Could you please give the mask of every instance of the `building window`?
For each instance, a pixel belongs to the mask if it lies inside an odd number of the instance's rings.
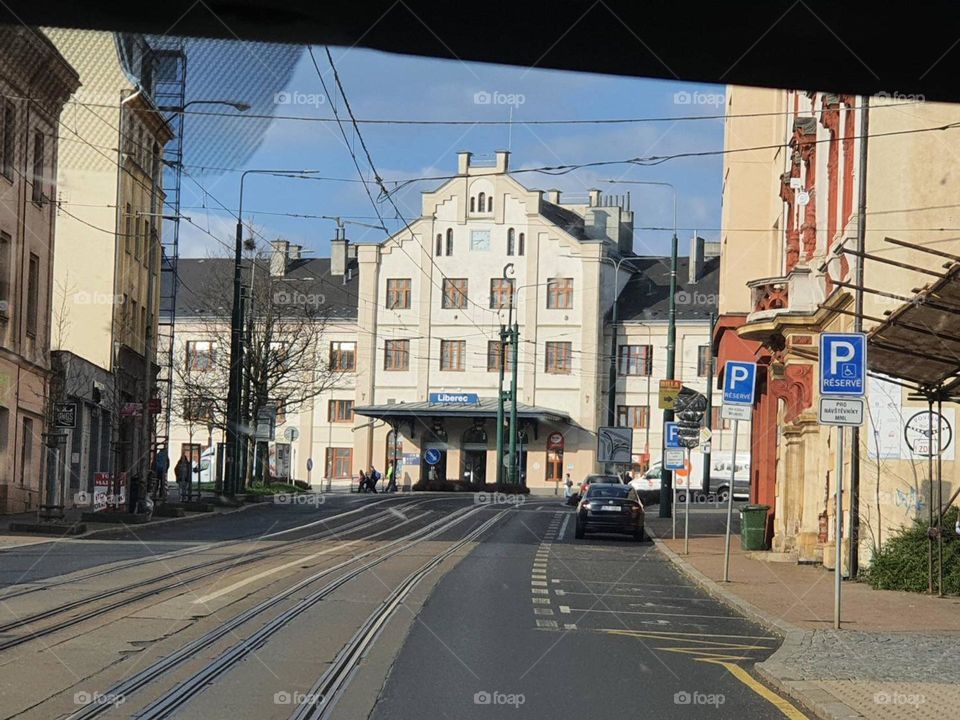
[[[388,279],[386,287],[387,294],[386,305],[387,309],[409,309],[411,305],[411,279]]]
[[[6,455],[9,444],[9,424],[10,414],[8,408],[0,406],[0,455]]]
[[[572,367],[572,343],[568,342],[563,342],[549,341],[545,343],[545,371],[550,374],[570,374]]]
[[[480,192],[477,197],[477,201],[478,211],[482,213],[485,209],[486,205],[486,196],[484,192]]]
[[[711,413],[711,430],[729,430],[731,427],[731,421],[727,419],[722,418],[721,414],[722,408],[720,407],[713,407]]]
[[[7,99],[3,104],[3,116],[2,139],[0,143],[0,152],[2,152],[2,159],[0,159],[0,171],[8,180],[12,181],[13,177],[15,162],[16,114],[16,106]]]
[[[621,345],[619,348],[619,354],[618,371],[620,375],[650,376],[652,372],[652,345]]]
[[[210,341],[189,341],[186,343],[187,355],[187,367],[188,371],[207,371],[213,369],[216,358],[216,351],[217,343]]]
[[[32,419],[24,417],[22,421],[21,454],[21,461],[20,484],[25,485],[27,478],[32,479],[33,449],[33,423]]]
[[[524,256],[525,252],[525,233],[520,232],[518,237],[517,256]]]
[[[491,240],[491,234],[489,230],[472,230],[470,238],[470,247],[471,251],[480,251],[485,252],[490,250]]]
[[[499,372],[501,363],[501,341],[488,341],[487,364],[487,370],[493,372]],[[508,357],[506,358],[507,362],[504,369],[508,371],[512,369],[514,354],[514,349],[513,345],[508,345],[505,351]]]
[[[356,342],[351,342],[336,341],[330,343],[330,354],[329,365],[332,370],[339,371],[347,371],[351,372],[355,370]]]
[[[550,278],[547,284],[547,309],[572,309],[573,305],[573,278]]]
[[[388,371],[392,370],[396,371],[409,370],[409,340],[386,340],[384,348],[384,369]]]
[[[492,213],[493,211],[493,197],[494,196],[490,195],[487,200],[487,204],[486,209],[488,213]]]
[[[445,309],[462,309],[467,307],[467,299],[468,279],[458,279],[444,278],[443,285],[442,307]]]
[[[436,235],[435,254],[437,256],[443,256],[443,235],[439,233]]]
[[[514,228],[509,228],[507,232],[507,255],[511,256],[515,255],[515,232]]]
[[[440,370],[449,371],[461,371],[465,370],[465,340],[441,340]]]
[[[340,479],[352,478],[352,448],[326,448],[326,470],[327,478]]]
[[[29,257],[28,280],[26,306],[26,332],[28,336],[36,337],[38,326],[39,308],[40,276],[40,258],[32,252]]]
[[[636,429],[647,429],[649,420],[649,407],[645,405],[619,405],[617,415],[617,425],[621,427],[626,427]]]
[[[32,177],[32,201],[39,204],[43,201],[44,195],[44,144],[45,138],[41,131],[35,131],[34,135]]]
[[[11,236],[4,232],[0,232],[0,314],[9,314],[10,305],[11,246],[12,240]]]
[[[514,284],[514,279],[496,278],[492,278],[490,288],[490,309],[502,309],[509,308],[512,303]]]
[[[476,198],[472,196],[471,195],[470,202],[470,212],[473,213],[476,211]]]
[[[194,397],[184,397],[184,404],[183,419],[188,422],[194,423],[213,424],[214,417],[213,402],[206,398]]]
[[[697,372],[698,376],[705,377],[712,374],[710,368],[712,358],[710,345],[702,345],[698,347]]]
[[[353,407],[354,409],[354,400],[330,400],[328,406],[328,422],[332,423],[339,422],[352,422],[354,418]]]
[[[448,229],[446,233],[446,255],[450,257],[453,253],[453,229]]]
[[[133,242],[134,236],[132,207],[128,202],[125,209],[124,228],[124,241],[123,241],[125,252],[132,255],[133,253]]]

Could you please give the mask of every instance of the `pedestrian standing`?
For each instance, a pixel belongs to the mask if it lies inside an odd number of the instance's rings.
[[[382,478],[381,474],[371,465],[368,475],[368,480],[367,484],[371,492],[377,493],[376,486],[377,482]]]
[[[358,478],[358,485],[357,492],[362,493],[367,491],[367,479],[364,471],[360,468]]]
[[[192,471],[192,464],[185,452],[175,467],[175,476],[179,489],[179,497],[181,502],[186,502],[189,498],[189,493]]]
[[[431,466],[428,475],[428,480],[430,484],[435,485],[438,481],[438,474],[435,466]]]
[[[386,471],[387,484],[385,492],[397,492],[396,474],[396,470],[394,461],[390,461]]]

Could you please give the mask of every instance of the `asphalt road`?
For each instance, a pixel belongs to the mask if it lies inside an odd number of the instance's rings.
[[[401,496],[337,496],[299,505],[265,505],[229,515],[132,530],[130,536],[99,540],[68,540],[10,549],[0,555],[0,670],[6,679],[0,692],[0,718],[159,717],[198,718],[224,717],[361,719],[654,717],[757,718],[803,717],[750,675],[751,665],[773,653],[780,641],[695,588],[647,540],[641,543],[615,536],[573,537],[573,511],[553,498],[526,498],[521,504],[479,502],[472,496],[417,494]],[[722,531],[723,509],[699,507],[690,522],[695,532]],[[668,535],[671,526],[649,507],[648,532]]]

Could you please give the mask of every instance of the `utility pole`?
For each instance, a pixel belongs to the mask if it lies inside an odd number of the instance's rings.
[[[705,425],[711,432],[711,436],[707,443],[708,451],[704,453],[703,468],[703,493],[705,497],[710,491],[710,480],[712,465],[711,461],[713,438],[712,418],[713,414],[713,390],[715,371],[715,360],[712,345],[716,322],[716,311],[710,315],[710,338],[707,368],[707,384],[706,393],[707,407],[705,417]],[[736,464],[734,455],[734,465]],[[731,492],[733,486],[731,483]]]
[[[511,333],[511,348],[513,356],[513,361],[511,367],[511,387],[510,394],[511,398],[510,421],[510,484],[519,485],[517,447],[518,428],[517,415],[517,385],[518,381],[519,333],[518,324],[514,322]]]
[[[500,328],[499,363],[499,377],[497,397],[496,444],[496,482],[499,488],[503,481],[504,453],[503,433],[504,425],[504,397],[503,386],[505,370],[506,347],[507,333],[505,327],[501,324]]]
[[[675,229],[671,242],[671,263],[668,320],[667,355],[666,379],[671,380],[675,379],[676,314],[677,271],[678,257],[678,237]],[[662,472],[662,481],[659,506],[659,517],[664,518],[672,517],[672,503],[673,497],[672,472],[665,469]],[[671,409],[664,410],[664,423],[673,421],[675,412]]]

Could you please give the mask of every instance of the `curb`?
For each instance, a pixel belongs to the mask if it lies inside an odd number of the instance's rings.
[[[131,525],[121,524],[115,527],[93,530],[74,536],[69,539],[87,539],[103,537],[124,533],[132,529],[140,529],[175,523],[183,523],[238,512],[258,506],[258,504],[249,504],[234,508],[229,508],[222,512],[204,512],[196,513],[182,517],[175,517],[152,520],[146,523]]]
[[[783,638],[781,646],[766,660],[754,665],[757,674],[774,688],[813,713],[822,720],[861,720],[864,716],[821,687],[814,681],[799,681],[787,679],[786,670],[779,655],[795,656],[812,635],[814,631],[803,629],[763,611],[727,590],[721,584],[708,577],[686,562],[660,539],[652,536],[655,545],[677,569],[709,594],[761,626]]]

